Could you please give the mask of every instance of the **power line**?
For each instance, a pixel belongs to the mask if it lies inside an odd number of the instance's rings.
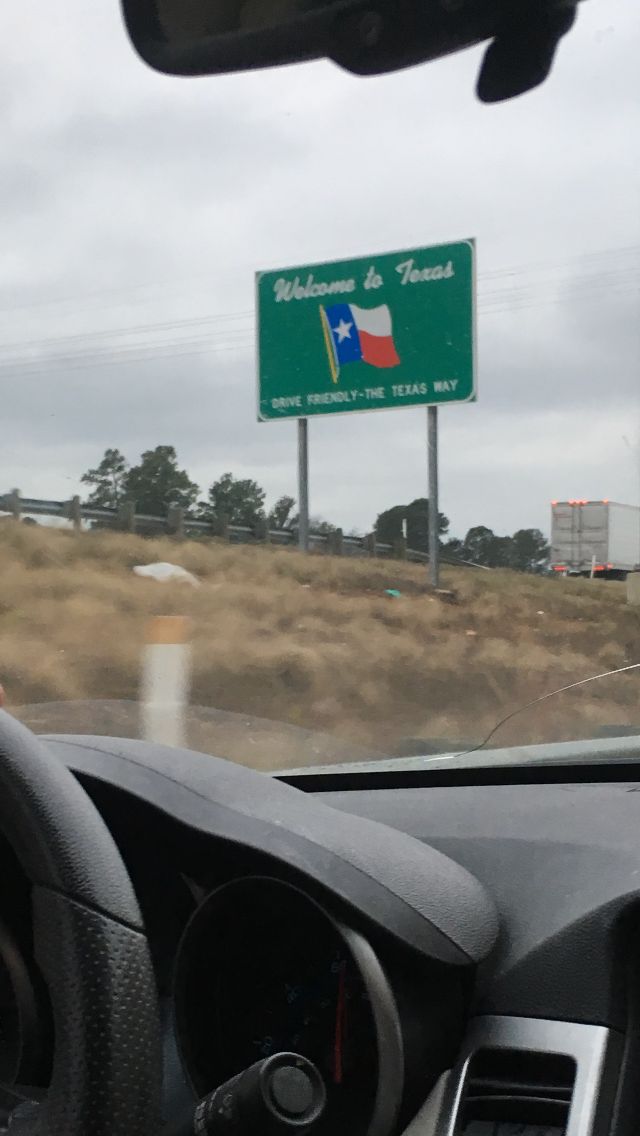
[[[489,292],[479,287],[479,295],[484,301],[494,296],[514,295],[520,291],[537,290],[543,288],[580,287],[582,282],[592,282],[599,285],[608,281],[626,280],[629,276],[640,279],[640,260],[637,265],[631,265],[625,268],[604,272],[583,273],[579,276],[574,276],[566,278],[557,278],[551,282],[543,282],[533,281],[515,288],[500,288]]]
[[[256,330],[252,311],[240,312],[98,330],[64,336],[54,336],[36,341],[11,341],[2,347],[3,352],[19,351],[4,362],[19,361],[24,357],[19,348],[24,348],[30,360],[34,353],[42,352],[49,348],[76,346],[80,349],[97,341],[113,339],[117,347],[128,348],[156,345],[161,348],[164,342],[156,339],[148,343],[117,343],[120,339],[155,331],[160,335],[182,329],[201,330],[212,328],[211,342],[252,334]],[[567,301],[605,290],[634,291],[640,284],[640,275],[628,279],[628,271],[617,277],[612,273],[585,278],[565,290],[562,296],[539,297],[535,286],[526,285],[518,289],[504,289],[480,294],[478,305],[481,311],[502,312]]]
[[[232,323],[239,320],[253,319],[253,313],[250,309],[244,312],[226,313],[210,316],[194,317],[187,319],[135,325],[104,329],[61,336],[53,336],[38,341],[38,346],[62,344],[89,338],[96,339],[119,335],[139,334],[143,332],[154,331],[172,330],[189,327],[216,324],[224,322]],[[5,343],[2,348],[20,347],[24,345],[24,340]]]
[[[254,344],[253,312],[246,310],[188,319],[136,325],[46,338],[36,342],[23,343],[12,341],[0,355],[0,372],[26,376],[44,374],[50,370],[87,368],[95,366],[122,365],[183,357],[189,355],[249,350]],[[620,296],[638,289],[637,269],[630,267],[617,272],[585,273],[573,279],[559,295],[539,296],[540,285],[528,283],[518,288],[502,288],[479,295],[478,310],[487,315],[499,315],[544,306],[596,299],[604,292]],[[157,338],[181,330],[200,331],[204,334],[170,339]],[[121,341],[132,336],[144,336],[129,343]],[[556,282],[556,289],[563,289],[564,281]],[[153,338],[147,338],[150,331],[159,333]]]
[[[80,294],[31,301],[26,303],[0,306],[0,314],[7,313],[14,315],[18,312],[51,308],[58,309],[66,305],[72,305],[74,311],[88,310],[78,305],[90,302],[100,303],[107,296],[117,296],[116,305],[100,304],[103,310],[113,306],[123,306],[125,297],[142,291],[153,292],[169,289],[169,293],[177,286],[215,281],[215,277],[208,273],[179,278],[173,277],[162,281],[156,280],[92,290],[85,290]],[[640,254],[640,245],[627,245],[598,250],[559,260],[539,261],[488,270],[479,274],[479,279],[491,281],[522,274],[549,270],[570,269],[573,264],[593,263],[609,258]],[[248,274],[253,272],[255,265],[247,263],[235,266]]]
[[[184,325],[171,323],[142,326],[137,329],[113,329],[106,331],[93,332],[65,337],[56,337],[35,341],[18,341],[8,344],[0,350],[6,353],[17,350],[16,358],[21,358],[25,351],[29,355],[57,347],[63,350],[69,345],[81,352],[87,345],[91,346],[95,342],[99,345],[99,341],[113,339],[115,348],[132,348],[145,344],[145,340],[133,340],[127,344],[126,339],[128,335],[157,330],[161,336],[189,326],[192,331],[201,330],[204,334],[213,321],[206,319],[202,320],[185,321]],[[207,335],[212,341],[233,338],[239,335],[251,333],[254,325],[250,324],[218,328],[214,327]],[[147,342],[161,347],[166,341],[155,337]]]
[[[526,297],[515,297],[515,301],[507,304],[494,303],[485,305],[479,304],[479,311],[487,315],[502,314],[522,311],[543,306],[562,306],[576,301],[585,302],[602,299],[602,294],[620,296],[636,294],[640,294],[640,281],[627,284],[611,284],[604,290],[597,287],[586,287],[565,292],[563,295],[550,296]]]
[[[23,378],[45,377],[62,369],[65,373],[109,366],[124,366],[152,362],[161,362],[189,357],[200,356],[210,353],[211,349],[209,344],[198,346],[194,346],[187,350],[172,350],[160,353],[155,350],[134,355],[124,353],[120,356],[107,354],[90,359],[61,361],[55,360],[51,362],[47,361],[47,366],[37,365],[26,365],[16,368],[0,363],[0,376],[3,372],[12,377]],[[228,345],[215,348],[215,354],[238,351],[244,348],[249,351],[251,343],[244,345]]]
[[[538,272],[565,266],[570,268],[572,264],[580,264],[586,261],[590,263],[594,261],[607,260],[616,257],[631,255],[637,258],[640,253],[640,244],[612,247],[608,249],[594,251],[558,261],[540,261],[517,265],[496,270],[488,270],[482,274],[485,279],[496,277],[508,277],[515,274]]]
[[[99,353],[81,352],[64,356],[50,356],[43,360],[32,359],[0,360],[0,375],[7,374],[13,377],[28,377],[45,376],[54,371],[84,370],[107,366],[118,366],[158,362],[209,354],[217,355],[232,352],[239,354],[251,353],[255,344],[254,337],[238,338],[230,342],[226,340],[217,341],[209,337],[173,341],[161,346],[153,342],[133,348],[110,348]],[[542,300],[534,304],[489,309],[485,314],[491,316],[521,311],[527,308],[549,305],[557,305],[562,302],[557,299]]]

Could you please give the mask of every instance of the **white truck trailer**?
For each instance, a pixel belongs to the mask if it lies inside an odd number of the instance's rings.
[[[614,579],[626,578],[627,572],[640,570],[640,508],[604,500],[596,501],[579,499],[552,502],[551,533],[551,569],[564,575],[597,576]]]

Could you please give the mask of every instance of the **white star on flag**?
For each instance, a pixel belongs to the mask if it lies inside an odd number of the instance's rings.
[[[334,333],[338,338],[338,342],[341,343],[345,339],[351,337],[350,333],[353,326],[353,322],[348,322],[341,318],[339,325],[333,329]]]

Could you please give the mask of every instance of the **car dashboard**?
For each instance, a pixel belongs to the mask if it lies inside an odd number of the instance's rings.
[[[50,737],[44,743],[77,774],[111,830],[132,878],[147,926],[162,1009],[164,1038],[164,1136],[191,1133],[196,1102],[254,1062],[281,1052],[299,1053],[315,1063],[326,1085],[327,1106],[313,1133],[357,1136],[601,1136],[636,1132],[639,1109],[640,1032],[638,1017],[640,857],[640,779],[612,766],[563,780],[534,768],[511,785],[503,772],[494,785],[468,771],[454,778],[404,787],[401,775],[381,789],[327,774],[321,782],[289,777],[293,784],[201,755],[122,739]],[[45,991],[31,952],[28,888],[8,847],[0,847],[0,1080],[46,1087],[54,1036]]]

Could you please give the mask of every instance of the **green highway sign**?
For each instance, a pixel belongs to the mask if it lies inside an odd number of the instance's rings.
[[[474,240],[256,274],[258,334],[258,419],[272,420],[357,411],[466,402],[476,399],[475,301],[475,247]]]

